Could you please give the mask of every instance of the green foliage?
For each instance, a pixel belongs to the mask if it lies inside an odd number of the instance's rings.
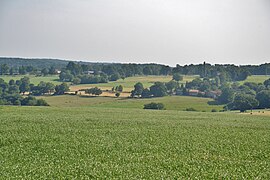
[[[270,78],[264,81],[264,85],[267,87],[270,87]]]
[[[143,84],[139,82],[134,85],[134,89],[135,90],[131,91],[131,97],[135,97],[136,96],[140,97],[141,96],[144,89]]]
[[[248,94],[237,94],[234,99],[231,105],[229,105],[229,108],[235,110],[240,110],[242,112],[246,112],[244,111],[252,109],[258,106],[259,104],[259,103],[255,98],[255,96]]]
[[[49,74],[49,70],[47,68],[43,68],[41,71],[41,72],[43,76],[47,76]]]
[[[108,79],[106,75],[101,75],[103,76],[99,75],[82,75],[77,77],[80,78],[81,82],[79,83],[84,84],[92,84],[103,83],[107,83],[108,81]]]
[[[101,94],[102,94],[102,90],[97,87],[93,87],[95,88],[86,89],[85,92],[86,94],[90,94],[98,96]]]
[[[218,102],[221,104],[226,104],[233,101],[234,97],[234,92],[231,88],[227,87],[225,87],[222,89],[222,93],[218,98]]]
[[[167,90],[165,84],[161,82],[155,82],[154,85],[151,86],[150,89],[151,94],[155,97],[162,97],[167,95]]]
[[[114,73],[116,74],[112,74],[110,77],[110,81],[116,81],[121,78],[120,74],[118,73]]]
[[[194,108],[186,108],[186,111],[198,111]]]
[[[144,105],[144,109],[148,109],[161,110],[165,109],[164,104],[160,103],[156,103],[152,102],[148,104],[146,104]]]
[[[261,91],[256,95],[256,99],[259,101],[259,107],[262,108],[270,108],[270,90],[264,90],[262,91]]]
[[[182,75],[178,73],[174,73],[173,76],[173,80],[177,81],[178,82],[183,80],[183,76]]]
[[[20,80],[21,82],[19,88],[20,92],[23,93],[28,92],[30,89],[30,78],[25,76],[26,77],[24,77]]]
[[[123,86],[121,85],[118,86],[112,88],[113,93],[114,92],[123,92]]]
[[[69,86],[65,83],[61,83],[63,84],[57,85],[55,87],[55,93],[53,94],[57,95],[61,95],[66,94],[64,93],[69,91]]]
[[[65,82],[70,82],[74,79],[74,75],[72,75],[70,71],[66,70],[68,71],[61,71],[60,75],[59,76],[60,81]]]
[[[147,88],[145,88],[142,92],[141,97],[144,98],[150,98],[152,95],[149,89]]]
[[[37,86],[33,86],[30,88],[32,96],[33,95],[38,96],[46,94],[50,94],[54,92],[55,90],[55,86],[54,84],[49,82],[45,82],[41,81]]]
[[[74,78],[72,81],[72,83],[76,85],[81,83],[81,79],[79,78]]]
[[[115,95],[117,98],[120,97],[121,94],[118,92],[116,93],[115,94]]]
[[[173,94],[173,93],[176,89],[178,87],[178,83],[175,81],[173,80],[167,83],[165,83],[166,87],[169,92],[169,94]]]

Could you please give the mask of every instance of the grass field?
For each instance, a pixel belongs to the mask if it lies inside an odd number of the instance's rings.
[[[40,83],[42,81],[46,82],[50,82],[56,85],[61,84],[61,82],[59,82],[59,76],[57,75],[43,76],[37,77],[33,75],[22,75],[8,76],[4,75],[6,76],[0,76],[4,81],[8,82],[12,79],[14,80],[18,80],[24,77],[25,77],[25,76],[30,78],[30,82],[36,85]]]
[[[158,81],[163,82],[170,82],[168,81],[172,80],[172,76],[138,76],[134,77],[129,77],[125,79],[124,80],[120,79],[118,81],[106,83],[94,84],[84,84],[72,86],[70,87],[71,91],[76,91],[80,89],[84,89],[93,87],[97,87],[96,86],[102,89],[103,90],[111,90],[113,86],[114,87],[121,85],[124,87],[124,91],[127,92],[129,92],[134,89],[134,86],[137,82],[141,82],[144,86],[145,87],[149,87],[154,84],[153,83]],[[190,81],[199,76],[184,76],[184,78],[182,82],[180,83],[185,83],[186,81]]]
[[[270,128],[269,117],[259,116],[249,116],[233,113],[211,113],[168,111],[156,111],[136,109],[83,107],[79,108],[35,107],[0,107],[0,178],[5,179],[86,179],[90,178],[97,179],[180,179],[270,179]]]
[[[212,109],[221,110],[224,106],[210,105],[207,103],[213,101],[212,99],[186,96],[170,96],[158,98],[142,99],[121,98],[101,97],[84,97],[65,95],[67,96],[54,96],[40,97],[47,101],[51,106],[56,107],[81,107],[86,106],[90,107],[113,108],[120,108],[127,109],[132,108],[139,109],[143,109],[144,105],[151,102],[159,102],[164,104],[167,110],[178,110],[183,111],[187,109],[192,107],[199,111],[211,111]]]
[[[249,82],[262,83],[266,80],[270,78],[269,74],[268,76],[264,75],[254,75],[252,76],[248,76],[248,78],[244,81],[240,81],[240,84],[243,84],[245,82]]]

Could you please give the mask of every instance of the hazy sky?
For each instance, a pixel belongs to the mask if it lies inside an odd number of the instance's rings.
[[[115,62],[138,62],[142,63],[153,62],[172,65],[181,64],[200,63],[204,60],[211,63],[221,63],[254,64],[270,62],[270,0],[42,0],[0,0],[0,56],[31,57],[47,57],[80,60]]]

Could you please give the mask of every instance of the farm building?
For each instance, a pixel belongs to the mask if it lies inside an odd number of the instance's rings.
[[[188,90],[188,94],[191,96],[198,96],[200,92],[199,90],[191,89],[192,90]]]
[[[221,95],[222,91],[218,90],[214,91],[212,91],[206,92],[206,96],[212,98],[216,99],[217,97]]]

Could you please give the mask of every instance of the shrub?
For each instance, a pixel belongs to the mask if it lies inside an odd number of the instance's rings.
[[[14,105],[20,106],[21,105],[21,101],[19,100],[15,100],[14,103]]]
[[[186,108],[186,111],[198,111],[196,109],[192,108]]]
[[[164,105],[161,103],[157,103],[151,102],[153,103],[146,104],[144,105],[144,109],[150,109],[161,110],[165,109]]]
[[[211,113],[212,112],[219,112],[215,109],[212,109]]]
[[[49,104],[43,99],[38,99],[36,103],[36,106],[49,106]]]
[[[116,95],[115,96],[118,98],[120,95],[120,93],[118,92],[114,94]]]

